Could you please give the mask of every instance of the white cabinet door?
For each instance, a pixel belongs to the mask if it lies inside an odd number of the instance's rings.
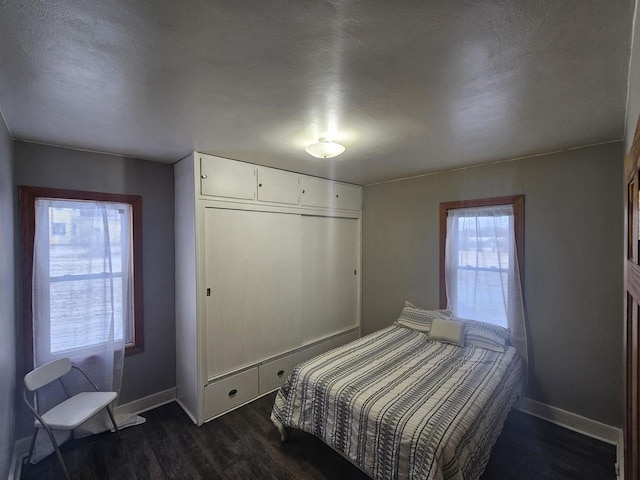
[[[256,167],[250,164],[217,157],[206,155],[200,155],[200,161],[201,183],[201,194],[222,197],[254,200],[256,196],[256,178],[255,173]]]
[[[205,208],[206,283],[204,292],[206,304],[207,376],[211,378],[283,353],[300,344],[300,270],[301,252],[300,215],[215,208]]]
[[[299,204],[299,183],[298,181],[299,175],[284,171],[263,167],[258,167],[258,201],[288,204]]]
[[[300,176],[300,204],[306,206],[332,208],[334,201],[335,194],[334,191],[334,182],[307,176]]]
[[[362,187],[342,184],[335,184],[335,200],[334,207],[338,209],[359,210],[361,209],[362,199]]]
[[[355,219],[312,216],[302,216],[302,309],[304,313],[301,326],[303,343],[307,343],[348,328],[357,325],[357,288],[359,276],[356,271],[358,259],[358,223]]]

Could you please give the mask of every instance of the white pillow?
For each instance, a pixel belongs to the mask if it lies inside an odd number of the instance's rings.
[[[451,319],[447,320],[439,318],[433,318],[431,322],[431,328],[429,334],[429,339],[440,341],[444,343],[448,343],[463,347],[464,343],[465,323],[461,321]]]

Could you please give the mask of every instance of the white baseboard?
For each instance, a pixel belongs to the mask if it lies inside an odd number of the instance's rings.
[[[31,437],[28,437],[17,440],[14,446],[11,464],[8,476],[8,480],[19,480],[21,476],[22,464],[23,459],[28,455],[30,445]]]
[[[176,400],[176,389],[175,387],[126,403],[127,404],[118,405],[115,412],[116,415],[127,414],[139,414],[152,409],[166,404]]]
[[[576,432],[605,442],[616,446],[617,454],[616,470],[620,479],[624,479],[623,437],[623,433],[621,429],[591,419],[577,414],[524,397],[516,406],[517,409],[523,412],[537,417]]]
[[[618,445],[621,433],[621,429],[599,422],[577,414],[524,397],[515,408],[521,411],[548,421],[568,429],[600,440],[610,444]]]
[[[620,480],[625,480],[624,463],[624,435],[622,429],[620,429],[619,440],[617,446],[617,464],[616,462],[617,470],[617,475]]]

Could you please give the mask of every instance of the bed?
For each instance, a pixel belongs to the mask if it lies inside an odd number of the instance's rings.
[[[277,394],[271,418],[285,440],[290,429],[298,429],[315,435],[375,479],[476,479],[481,475],[488,461],[491,449],[501,431],[509,411],[522,390],[522,365],[515,349],[508,345],[508,331],[481,322],[465,321],[458,345],[448,339],[435,339],[431,327],[452,320],[450,312],[421,310],[407,302],[400,317],[393,325],[297,365]]]

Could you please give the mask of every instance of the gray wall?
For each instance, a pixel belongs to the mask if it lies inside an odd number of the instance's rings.
[[[8,473],[14,444],[15,432],[14,424],[15,412],[14,406],[16,369],[16,338],[15,334],[16,312],[15,308],[14,243],[14,207],[12,158],[13,141],[0,114],[0,278],[0,376],[3,384],[0,390],[0,478],[6,478]]]
[[[628,91],[628,99],[625,134],[625,152],[628,151],[631,145],[640,113],[640,30],[638,6],[638,1],[636,0],[635,16],[633,24],[634,34],[633,42],[631,48],[631,54],[629,78]]]
[[[525,297],[530,349],[530,382],[527,397],[615,426],[620,426],[622,335],[622,225],[620,197],[623,142],[617,142],[533,158],[455,171],[365,187],[363,226],[363,328],[365,334],[389,325],[396,319],[405,300],[430,308],[438,307],[439,281],[439,202],[517,194],[525,194]]]
[[[21,142],[15,142],[14,150],[15,185],[23,185],[141,195],[143,204],[143,270],[144,292],[144,353],[125,357],[122,389],[119,403],[124,403],[175,387],[175,319],[174,296],[174,218],[173,169],[172,165],[115,156]],[[31,429],[23,430],[20,425],[20,436],[29,435]]]

